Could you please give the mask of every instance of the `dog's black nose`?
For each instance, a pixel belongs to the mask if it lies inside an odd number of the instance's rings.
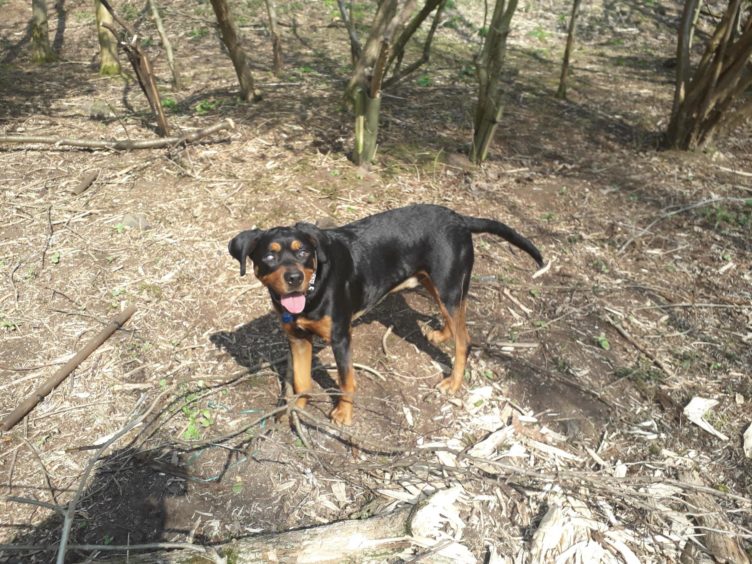
[[[303,273],[297,270],[292,270],[294,271],[289,271],[285,272],[284,277],[285,280],[289,286],[294,287],[298,286],[302,283],[303,279]]]

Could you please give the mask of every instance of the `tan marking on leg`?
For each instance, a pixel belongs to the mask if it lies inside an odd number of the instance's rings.
[[[439,330],[431,330],[426,334],[426,338],[434,345],[438,345],[448,340],[453,335],[453,321],[442,301],[436,288],[428,275],[424,273],[419,273],[418,277],[420,281],[432,296],[438,305],[444,321],[443,327]]]
[[[466,302],[463,298],[453,316],[453,324],[455,339],[455,358],[453,368],[451,375],[440,382],[437,387],[441,393],[456,393],[462,385],[467,358],[470,346],[470,339],[466,324]]]
[[[305,394],[309,392],[312,388],[312,380],[311,376],[312,364],[312,350],[313,352],[312,339],[309,337],[301,337],[291,334],[292,328],[288,334],[293,370],[293,387],[295,394],[300,396],[296,401],[296,407],[303,409],[307,405],[308,398]],[[287,325],[285,329],[287,332]]]
[[[339,375],[341,395],[336,407],[330,412],[330,417],[335,424],[342,425],[351,425],[352,421],[352,415],[354,398],[356,387],[354,369],[351,362],[344,375]]]

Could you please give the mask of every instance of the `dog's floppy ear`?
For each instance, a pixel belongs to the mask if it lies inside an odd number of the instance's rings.
[[[327,234],[316,226],[312,224],[303,222],[300,222],[295,225],[295,229],[304,234],[311,244],[315,247],[317,260],[320,263],[324,263],[328,261],[327,250],[329,244],[329,240]]]
[[[240,264],[240,276],[246,275],[246,258],[252,253],[255,248],[259,238],[263,232],[258,229],[254,229],[241,232],[230,241],[228,246],[229,252]]]

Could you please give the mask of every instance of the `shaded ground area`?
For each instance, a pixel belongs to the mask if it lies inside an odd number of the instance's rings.
[[[568,6],[561,2],[521,5],[509,54],[508,105],[488,164],[476,169],[467,163],[474,84],[471,62],[483,9],[470,5],[448,10],[430,66],[385,96],[378,162],[369,170],[355,168],[345,156],[352,144],[350,116],[340,99],[348,67],[347,33],[336,21],[336,6],[281,8],[286,54],[285,74],[274,78],[261,6],[240,8],[242,31],[264,99],[253,106],[238,103],[233,69],[220,48],[208,3],[172,2],[162,8],[188,87],[173,92],[155,31],[134,3],[118,8],[140,26],[156,66],[171,125],[185,132],[231,117],[237,129],[204,145],[126,154],[0,144],[0,414],[7,414],[127,304],[136,304],[138,313],[15,429],[0,437],[0,491],[17,499],[0,499],[0,544],[35,545],[28,551],[0,550],[1,561],[49,561],[60,536],[62,518],[47,505],[69,503],[94,455],[94,448],[148,408],[144,421],[105,452],[83,490],[71,538],[72,544],[125,545],[161,541],[213,544],[232,538],[364,517],[457,483],[464,485],[464,543],[479,560],[492,550],[509,557],[536,554],[535,535],[555,493],[592,501],[593,518],[632,535],[622,540],[643,558],[671,562],[686,550],[693,530],[679,491],[660,494],[650,487],[696,468],[731,530],[749,547],[752,462],[742,454],[741,434],[750,422],[752,313],[751,208],[736,201],[752,194],[752,145],[747,123],[706,155],[656,151],[670,108],[674,14],[660,6],[590,6],[584,11],[568,101],[554,100]],[[467,214],[499,218],[537,242],[552,267],[535,279],[530,259],[489,235],[475,238],[476,263],[467,312],[474,345],[463,391],[455,398],[440,397],[433,388],[450,366],[453,350],[427,344],[422,331],[439,323],[432,299],[420,290],[394,295],[357,323],[353,335],[359,382],[354,425],[345,432],[325,425],[336,385],[331,352],[319,342],[315,359],[317,390],[304,421],[308,450],[287,424],[266,416],[278,406],[287,348],[264,289],[250,277],[240,278],[226,242],[241,229],[307,221],[345,222],[411,202],[441,203]],[[87,2],[60,1],[50,21],[61,61],[40,68],[29,63],[26,2],[5,1],[0,32],[0,133],[88,138],[152,138],[155,134],[142,94],[134,81],[96,75],[96,37]],[[516,438],[493,460],[516,465],[501,474],[468,470],[455,457],[505,425]],[[681,411],[694,395],[720,402],[705,418],[729,440],[706,433],[686,420]],[[96,183],[79,197],[69,191],[88,170],[100,171]],[[448,459],[420,447],[438,444],[455,453]],[[626,474],[622,498],[607,488]],[[669,498],[649,507],[637,494]],[[72,561],[92,552],[71,550]]]

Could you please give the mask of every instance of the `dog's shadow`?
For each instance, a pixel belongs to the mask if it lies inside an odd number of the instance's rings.
[[[274,311],[248,322],[232,331],[220,331],[210,335],[210,340],[214,345],[230,354],[237,363],[251,371],[255,371],[262,367],[270,366],[280,380],[281,397],[280,402],[284,399],[285,392],[292,389],[291,382],[288,382],[287,357],[288,346],[287,339],[280,325],[279,317]],[[424,335],[420,323],[429,324],[434,328],[438,327],[438,311],[436,316],[422,314],[411,307],[403,295],[405,292],[416,293],[420,290],[408,290],[402,293],[390,294],[377,306],[354,322],[354,327],[378,322],[385,327],[391,327],[393,334],[411,344],[437,362],[450,367],[452,363],[447,353],[429,342]],[[321,388],[330,392],[334,404],[338,391],[338,385],[319,360],[319,352],[327,346],[324,342],[317,338],[314,341],[314,352],[312,377]],[[358,361],[358,337],[356,332],[353,337],[356,364]]]

